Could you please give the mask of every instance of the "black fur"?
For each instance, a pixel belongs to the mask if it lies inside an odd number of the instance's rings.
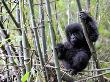
[[[87,65],[89,60],[91,57],[91,53],[87,43],[85,39],[81,25],[78,23],[75,23],[67,25],[65,30],[67,39],[68,40],[64,43],[58,43],[56,47],[56,50],[58,55],[58,59],[62,61],[64,66],[67,70],[70,70],[70,68],[73,72],[73,74],[76,74],[81,71],[85,68],[86,68]],[[81,12],[80,15],[81,20],[83,20],[86,25],[87,31],[88,29],[88,34],[91,41],[94,42],[98,39],[98,34],[99,36],[96,24],[94,20],[85,12]]]

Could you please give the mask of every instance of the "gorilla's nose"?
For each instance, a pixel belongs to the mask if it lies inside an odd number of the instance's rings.
[[[74,41],[76,38],[72,33],[71,37],[71,41]]]

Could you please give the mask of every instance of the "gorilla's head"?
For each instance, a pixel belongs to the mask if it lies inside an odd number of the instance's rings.
[[[84,36],[83,31],[80,24],[78,23],[75,23],[67,25],[65,30],[67,39],[72,45],[74,45],[78,43],[83,40],[84,40]]]

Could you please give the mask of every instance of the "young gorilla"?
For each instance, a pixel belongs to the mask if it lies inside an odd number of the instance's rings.
[[[76,74],[81,71],[85,68],[86,68],[87,64],[88,64],[89,60],[91,57],[91,53],[85,38],[83,32],[83,31],[80,24],[79,23],[75,23],[73,24],[69,24],[66,28],[65,30],[67,38],[67,42],[63,43],[61,43],[57,44],[56,49],[58,55],[58,59],[61,60],[64,66],[67,70],[72,70],[72,74]],[[98,32],[96,24],[94,20],[85,12],[80,12],[80,16],[81,20],[83,20],[86,25],[86,28],[88,32],[89,39],[93,42],[95,42],[98,38]]]

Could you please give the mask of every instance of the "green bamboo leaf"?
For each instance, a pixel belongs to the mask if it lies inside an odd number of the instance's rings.
[[[22,82],[26,82],[26,80],[27,80],[29,76],[29,72],[26,72],[26,73],[21,79]]]

